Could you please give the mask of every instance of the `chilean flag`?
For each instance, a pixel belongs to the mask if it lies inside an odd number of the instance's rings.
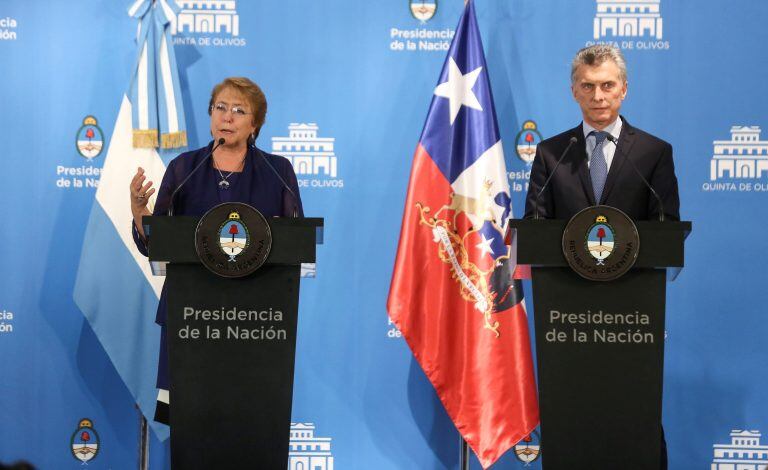
[[[397,255],[387,306],[390,317],[402,333],[460,433],[475,453],[484,468],[491,466],[499,457],[534,430],[539,420],[536,390],[521,282],[513,277],[516,266],[514,256],[504,241],[505,228],[511,215],[511,202],[503,153],[480,35],[473,4],[470,0],[461,18],[438,82],[412,166]]]

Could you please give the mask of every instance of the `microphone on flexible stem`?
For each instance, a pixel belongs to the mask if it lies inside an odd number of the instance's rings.
[[[176,188],[171,195],[169,206],[167,213],[168,217],[173,215],[173,204],[175,196],[184,185],[197,170],[213,155],[213,153],[217,148],[225,143],[225,139],[223,137],[218,139],[218,140],[211,150],[195,167],[187,176]]]
[[[298,218],[298,208],[296,202],[298,198],[294,192],[277,171],[269,162],[266,157],[257,149],[257,153],[259,153],[262,155],[262,159],[277,177],[282,184],[284,188],[288,190],[292,197],[293,201],[293,218]]]
[[[662,199],[660,197],[654,189],[640,172],[632,160],[622,153],[624,160],[629,162],[636,173],[640,178],[653,195],[658,202],[660,211],[659,216],[659,221],[664,223],[664,211]],[[616,145],[618,151],[618,140],[612,135],[608,133],[607,139]],[[621,153],[620,151],[615,153]]]
[[[556,170],[573,145],[579,140],[574,136],[569,139],[569,143],[557,161],[553,169],[543,185],[536,195],[534,202],[534,219],[539,220],[539,206],[538,202],[540,197],[554,175]]]

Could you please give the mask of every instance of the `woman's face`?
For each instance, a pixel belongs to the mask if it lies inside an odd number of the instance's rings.
[[[244,96],[232,88],[224,88],[214,99],[210,122],[212,135],[216,141],[221,138],[225,139],[227,147],[243,147],[247,146],[248,137],[256,130],[253,124],[253,111]]]

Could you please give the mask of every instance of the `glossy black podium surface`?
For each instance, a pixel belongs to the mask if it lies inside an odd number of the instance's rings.
[[[640,238],[640,248],[635,266],[622,277],[610,282],[589,281],[570,269],[563,254],[562,237],[566,220],[511,220],[511,228],[516,229],[517,263],[532,266],[535,333],[541,426],[542,464],[546,470],[571,469],[658,469],[660,456],[666,282],[675,278],[684,264],[684,241],[691,229],[691,222],[636,222]]]
[[[315,263],[315,244],[322,239],[322,219],[306,218],[271,218],[268,222],[272,236],[272,248],[264,265],[251,275],[240,278],[223,278],[211,272],[200,263],[194,246],[195,232],[199,217],[144,217],[145,233],[149,234],[149,257],[155,274],[166,274],[168,313],[167,323],[170,375],[171,462],[173,468],[287,468],[301,263]]]

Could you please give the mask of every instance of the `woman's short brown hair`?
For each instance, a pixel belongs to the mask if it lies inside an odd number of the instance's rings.
[[[255,134],[257,137],[264,123],[267,110],[267,103],[265,95],[259,86],[246,77],[228,77],[214,87],[211,93],[208,112],[211,116],[213,106],[216,98],[225,88],[231,88],[244,96],[250,107],[252,112],[252,123],[255,127]]]

